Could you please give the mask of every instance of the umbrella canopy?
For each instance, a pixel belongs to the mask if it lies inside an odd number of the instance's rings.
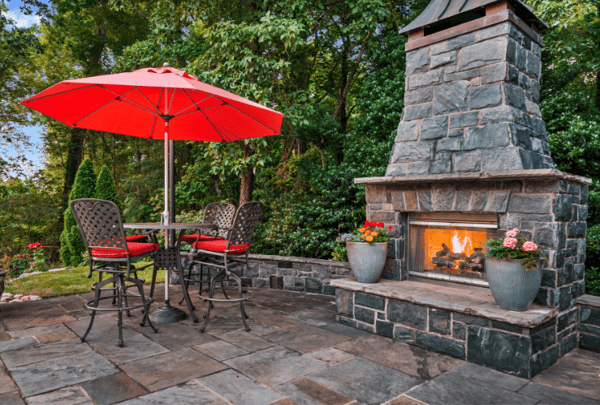
[[[283,114],[226,91],[204,83],[183,71],[165,66],[161,68],[146,68],[130,72],[63,81],[20,103],[25,106],[73,127],[165,141],[165,211],[162,218],[167,224],[174,215],[173,210],[169,213],[168,191],[173,185],[168,172],[172,170],[173,161],[171,140],[185,140],[226,142],[280,134]]]

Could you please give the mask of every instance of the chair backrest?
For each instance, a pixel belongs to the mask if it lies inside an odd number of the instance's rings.
[[[214,236],[226,238],[228,232],[225,228],[231,228],[236,210],[234,204],[216,202],[209,204],[204,208],[203,221],[205,223],[211,223],[217,225],[219,229]],[[213,234],[212,232],[206,231],[202,233],[209,235]]]
[[[238,209],[234,221],[233,226],[228,238],[228,247],[232,245],[241,245],[250,244],[254,232],[259,220],[261,214],[263,210],[263,204],[257,201],[253,201],[242,204]]]
[[[97,199],[77,199],[70,202],[71,209],[88,250],[98,247],[103,248],[123,249],[127,250],[127,244],[121,216],[118,206],[114,203],[110,201]]]

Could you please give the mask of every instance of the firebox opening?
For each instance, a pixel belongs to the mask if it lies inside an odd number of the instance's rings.
[[[445,214],[436,213],[427,215],[414,215],[409,219],[410,235],[410,256],[411,272],[416,272],[428,274],[441,274],[483,280],[487,279],[485,271],[485,253],[487,249],[486,242],[497,235],[497,219],[495,215],[470,215],[449,213]]]

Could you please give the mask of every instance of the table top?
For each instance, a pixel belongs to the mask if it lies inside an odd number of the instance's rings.
[[[171,223],[168,225],[161,223],[124,223],[123,226],[126,229],[142,229],[151,230],[155,229],[168,230],[177,230],[188,229],[192,230],[209,229],[215,229],[216,225],[209,223]]]

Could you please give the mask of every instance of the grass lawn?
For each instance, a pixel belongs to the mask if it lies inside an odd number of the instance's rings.
[[[98,273],[94,272],[91,279],[87,278],[89,267],[80,267],[54,272],[47,272],[26,277],[16,280],[6,285],[5,291],[13,294],[34,295],[38,295],[41,297],[49,297],[60,296],[90,292],[92,284],[98,281]],[[138,277],[146,280],[145,284],[150,284],[151,280],[152,266],[145,270],[138,272]],[[157,283],[163,283],[165,271],[159,271],[157,275]],[[144,263],[140,263],[137,267],[141,267]]]

